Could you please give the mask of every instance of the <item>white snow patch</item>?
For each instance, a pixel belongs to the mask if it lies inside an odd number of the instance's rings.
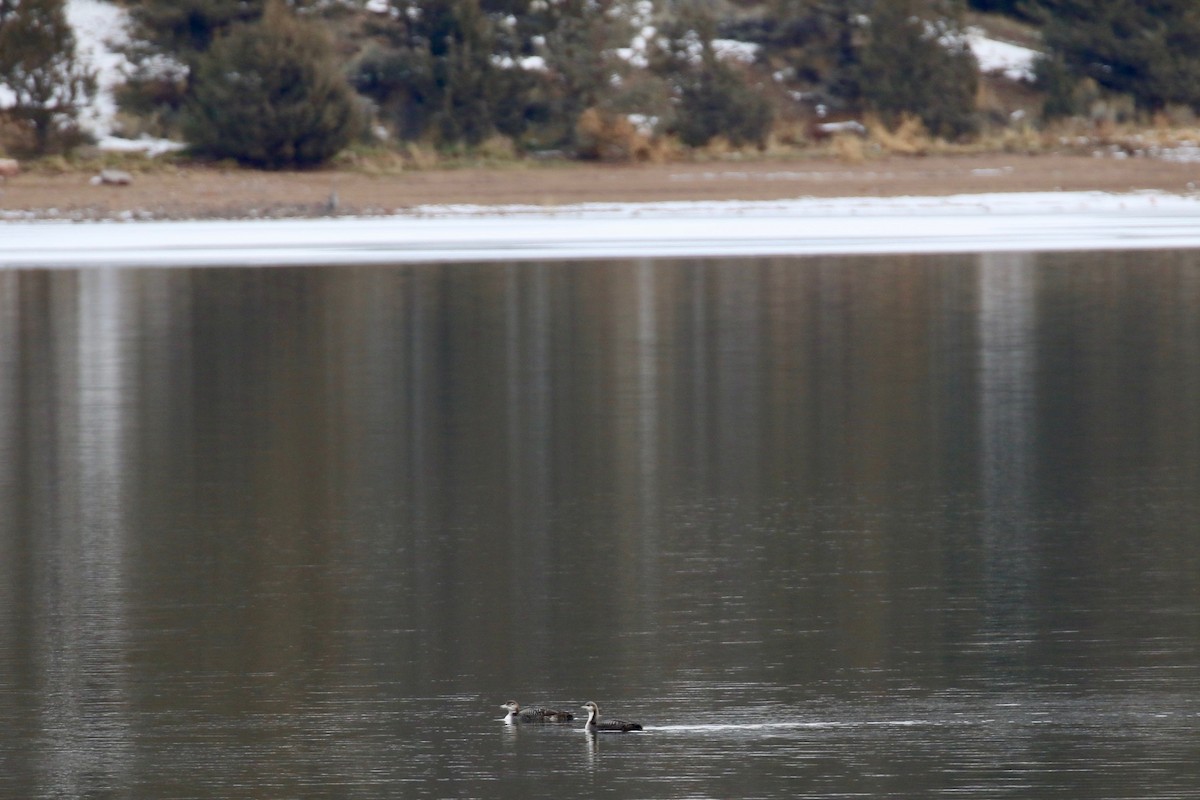
[[[129,42],[127,11],[113,3],[102,0],[66,0],[65,13],[76,37],[76,53],[81,62],[96,73],[97,91],[92,103],[80,112],[79,121],[82,128],[96,138],[99,147],[103,150],[130,152],[142,152],[152,156],[181,149],[184,145],[166,140],[147,137],[128,139],[113,135],[117,110],[115,91],[127,78],[133,67],[120,49]]]
[[[726,61],[732,61],[745,64],[750,64],[755,62],[761,49],[760,45],[756,43],[725,39],[714,39],[711,43],[714,52],[719,60]]]
[[[391,217],[371,218],[74,224],[47,222],[11,222],[0,225],[0,267],[279,265],[490,261],[515,259],[570,260],[602,258],[921,253],[951,253],[1200,248],[1200,198],[1154,192],[1118,195],[1093,192],[965,195],[938,197],[803,199],[773,202],[690,202],[631,204],[586,204],[550,210],[533,206],[429,206]]]
[[[1145,154],[1151,157],[1170,162],[1191,164],[1200,163],[1200,146],[1194,144],[1183,143],[1173,146],[1150,147],[1145,150]]]
[[[1039,52],[1032,49],[992,39],[981,28],[973,27],[966,30],[966,36],[969,47],[979,63],[980,71],[986,74],[1000,74],[1012,81],[1034,81],[1033,63]]]
[[[97,138],[97,145],[101,150],[113,152],[140,152],[152,157],[166,153],[179,151],[185,148],[184,144],[165,139],[150,137],[144,135],[136,139],[132,139],[106,135]]]
[[[861,136],[865,136],[868,132],[866,126],[856,120],[847,120],[834,122],[820,123],[815,126],[818,131],[831,136],[834,135],[847,133]]]
[[[521,56],[515,57],[508,55],[501,55],[493,54],[490,59],[493,65],[501,69],[514,69],[518,68],[527,71],[544,72],[548,69],[545,59],[541,56]]]
[[[643,69],[649,67],[649,57],[651,45],[656,45],[662,47],[666,45],[666,41],[657,41],[657,29],[650,25],[643,25],[631,40],[629,46],[615,49],[615,53],[621,59],[636,68]]]
[[[660,36],[658,31],[653,25],[645,25],[632,37],[629,46],[615,49],[617,56],[636,68],[648,68],[651,48],[667,49],[670,43],[664,38]],[[757,60],[761,47],[757,43],[726,39],[714,39],[709,43],[718,60],[749,64]],[[682,38],[684,57],[689,64],[698,65],[701,61],[703,54],[703,43],[696,31],[688,31]]]
[[[544,72],[548,70],[547,64],[545,58],[541,56],[533,55],[531,56],[525,56],[518,59],[518,64],[523,70],[537,72]]]
[[[627,114],[628,120],[640,134],[647,136],[652,136],[659,123],[659,118],[655,116],[637,113]]]
[[[76,54],[81,61],[96,73],[97,93],[93,103],[80,114],[79,120],[82,127],[97,137],[103,137],[111,131],[117,109],[113,91],[125,80],[129,63],[125,56],[118,52],[119,48],[128,43],[127,20],[126,12],[114,4],[100,0],[67,0],[64,13],[76,36]]]

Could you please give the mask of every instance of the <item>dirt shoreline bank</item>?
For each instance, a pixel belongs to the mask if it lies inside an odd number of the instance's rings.
[[[267,172],[205,168],[164,169],[135,175],[130,186],[98,186],[89,184],[90,173],[25,173],[0,184],[0,220],[61,219],[75,220],[292,218],[430,212],[429,206],[468,204],[486,206],[529,205],[547,208],[585,203],[742,200],[776,200],[803,197],[883,197],[1064,191],[1195,193],[1200,185],[1200,163],[1178,163],[1148,158],[1119,158],[1078,155],[987,155],[975,156],[893,157],[852,165],[833,160],[781,160],[742,162],[626,165],[574,164],[520,164],[498,168],[433,169],[378,176],[351,171]]]

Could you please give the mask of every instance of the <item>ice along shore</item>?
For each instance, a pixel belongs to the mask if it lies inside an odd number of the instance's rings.
[[[547,209],[539,206],[424,206],[400,215],[363,218],[101,223],[11,222],[0,225],[0,268],[320,265],[513,260],[568,260],[616,258],[1159,249],[1200,247],[1200,197],[1162,193],[1047,192],[887,198],[807,198],[791,200],[582,204]]]

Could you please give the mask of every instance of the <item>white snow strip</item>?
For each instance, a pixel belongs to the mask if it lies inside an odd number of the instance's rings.
[[[869,199],[800,199],[792,201],[578,205],[550,211],[540,207],[426,207],[392,217],[288,220],[102,223],[12,222],[0,224],[0,267],[32,267],[359,264],[517,260],[567,260],[609,258],[737,256],[1200,248],[1200,199],[1170,194],[1036,193]]]
[[[101,150],[113,152],[140,152],[152,157],[165,153],[178,151],[184,149],[186,145],[166,139],[156,138],[143,135],[136,139],[131,139],[112,136],[101,136],[97,141],[97,145]]]

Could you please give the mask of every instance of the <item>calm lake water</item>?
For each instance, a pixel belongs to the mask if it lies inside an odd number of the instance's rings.
[[[1200,253],[1158,253],[434,265],[391,268],[29,271],[0,273],[0,790],[2,798],[521,798],[575,795],[644,798],[1194,798],[1200,782]],[[574,707],[595,699],[607,713],[644,723],[645,733],[590,737],[575,725],[506,727],[499,705],[509,699]]]

